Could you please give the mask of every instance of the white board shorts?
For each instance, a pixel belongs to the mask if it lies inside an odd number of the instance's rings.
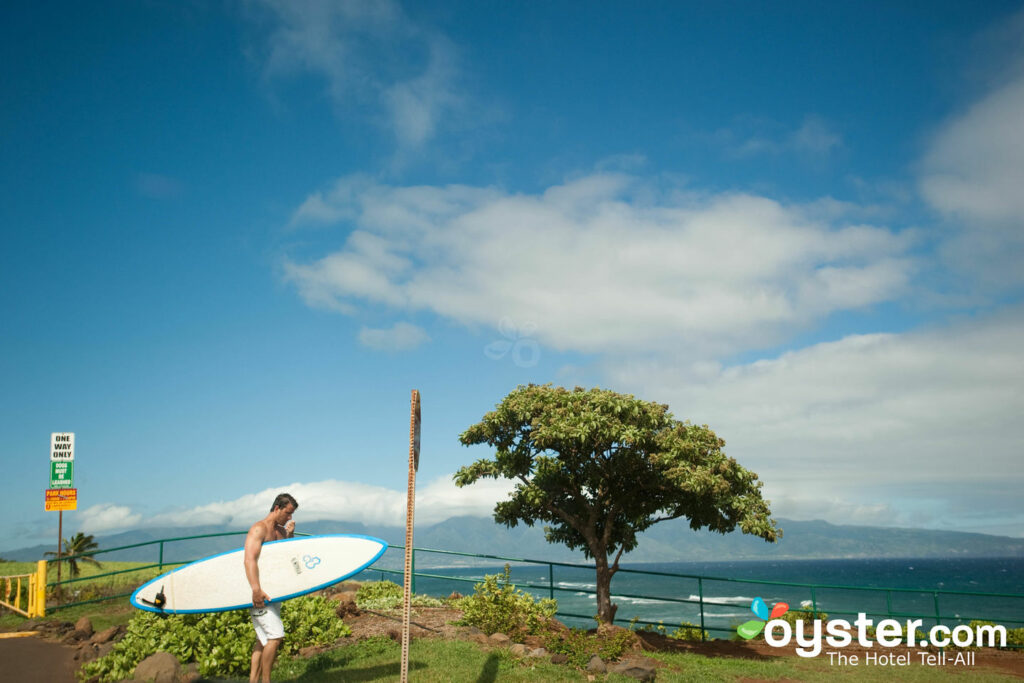
[[[281,639],[285,636],[283,622],[281,616],[281,603],[272,603],[267,602],[263,608],[250,607],[250,615],[257,637],[262,645],[266,645],[269,640]]]

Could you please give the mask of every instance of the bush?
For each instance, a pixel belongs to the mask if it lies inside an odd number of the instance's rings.
[[[629,630],[636,632],[637,631],[645,633],[656,633],[672,639],[686,641],[700,641],[709,639],[709,635],[707,631],[701,629],[699,625],[684,621],[680,622],[680,626],[670,633],[662,621],[656,626],[649,624],[645,624],[642,628],[637,628],[638,617],[634,617],[630,622]]]
[[[791,627],[795,628],[797,621],[802,620],[809,623],[813,621],[815,618],[819,619],[823,622],[828,620],[828,614],[820,611],[816,612],[801,610],[791,610],[778,618],[788,623]]]
[[[606,662],[618,660],[622,655],[633,647],[637,640],[636,635],[630,630],[616,628],[607,631],[599,630],[594,634],[578,629],[572,629],[566,633],[548,633],[545,639],[545,647],[549,652],[565,654],[570,665],[580,668],[586,667],[593,655],[597,655]]]
[[[513,637],[538,634],[548,619],[554,616],[558,603],[553,599],[536,600],[533,596],[517,589],[510,581],[510,567],[506,565],[503,575],[487,575],[483,582],[475,585],[474,594],[457,600],[455,606],[463,612],[463,617],[458,623],[477,627],[488,634],[500,632]]]
[[[85,664],[77,674],[83,681],[97,676],[100,681],[131,680],[135,668],[143,659],[159,651],[171,652],[182,663],[197,662],[200,675],[207,677],[243,676],[249,671],[254,634],[248,609],[199,615],[175,615],[161,616],[151,612],[142,612],[132,617],[124,636],[107,656]],[[305,596],[284,602],[282,613],[286,634],[281,650],[285,655],[295,654],[304,646],[329,644],[351,632],[334,614],[334,603],[322,597]]]
[[[404,600],[403,587],[390,581],[369,582],[360,586],[356,594],[356,603],[359,608],[370,610],[388,610],[402,607]],[[412,595],[411,604],[416,607],[440,607],[443,603],[439,600],[429,596],[421,595]]]

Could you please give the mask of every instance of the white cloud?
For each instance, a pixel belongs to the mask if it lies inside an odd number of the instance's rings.
[[[944,127],[935,138],[923,164],[922,192],[927,200],[940,210],[988,225],[1010,222],[1020,227],[1024,218],[1024,194],[1019,189],[1024,186],[1024,127],[1020,115],[1024,109],[1024,79],[1005,85],[973,105],[967,112]]]
[[[1019,267],[1024,258],[1024,151],[1024,76],[1000,85],[938,130],[921,164],[919,186],[922,195],[929,204],[948,218],[958,231],[942,245],[941,253],[946,267],[958,274],[967,273],[979,283],[995,289],[1018,286],[1024,281],[1024,270]],[[1018,18],[1014,28],[1020,40],[1024,35],[1024,22]]]
[[[83,532],[89,534],[126,529],[138,525],[142,520],[142,514],[132,511],[129,507],[107,503],[92,506],[80,513],[81,520],[80,525]]]
[[[436,135],[441,121],[450,120],[463,101],[456,88],[460,70],[454,46],[442,36],[415,24],[396,2],[385,0],[370,2],[355,0],[316,0],[305,2],[292,2],[288,0],[261,0],[257,5],[268,9],[273,17],[272,27],[268,35],[264,69],[267,79],[274,81],[305,74],[313,74],[323,79],[337,111],[347,116],[365,108],[373,112],[369,118],[380,119],[379,112],[386,112],[388,125],[402,151],[419,148]]]
[[[362,344],[372,349],[384,351],[402,351],[414,349],[428,341],[429,337],[423,329],[415,325],[404,322],[398,322],[390,328],[378,329],[364,327],[360,329],[358,337]]]
[[[1024,311],[1017,310],[997,316],[963,320],[949,326],[903,334],[856,335],[783,354],[775,358],[727,368],[713,364],[687,365],[682,357],[606,367],[614,387],[669,404],[677,417],[711,425],[728,442],[726,452],[761,475],[776,514],[790,517],[823,516],[834,522],[861,521],[953,526],[967,509],[978,526],[1000,519],[1024,521],[1019,495],[1024,479],[1018,452],[1024,440],[1024,354]]]
[[[148,526],[176,526],[223,525],[238,528],[246,528],[266,515],[277,493],[287,491],[300,503],[296,519],[299,524],[303,521],[334,520],[356,522],[371,525],[405,526],[406,492],[354,482],[327,480],[307,483],[296,482],[267,489],[228,501],[220,501],[189,509],[162,513],[145,519],[123,507],[124,517],[133,519],[133,523]],[[511,490],[512,484],[505,480],[485,480],[461,489],[453,484],[451,474],[427,483],[417,489],[416,524],[432,525],[455,516],[487,516],[493,513],[494,504]]]
[[[698,354],[723,353],[772,343],[835,311],[858,309],[891,300],[903,293],[913,266],[906,254],[912,238],[875,226],[823,219],[820,208],[785,205],[768,198],[744,194],[697,196],[690,193],[661,193],[654,183],[619,174],[595,174],[549,188],[539,195],[510,194],[493,188],[450,187],[397,187],[369,184],[365,178],[344,178],[317,199],[339,215],[353,216],[354,229],[343,248],[310,263],[287,262],[284,270],[310,304],[351,312],[361,305],[383,305],[400,311],[430,311],[463,324],[496,326],[501,318],[535,321],[537,340],[557,348],[590,352],[659,351],[685,345]]]

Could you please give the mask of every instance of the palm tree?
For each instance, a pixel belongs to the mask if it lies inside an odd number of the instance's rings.
[[[78,560],[85,561],[98,567],[102,565],[90,555],[84,555],[90,551],[98,549],[98,545],[94,540],[93,535],[87,535],[79,532],[74,536],[63,540],[63,555],[69,566],[72,577],[77,577],[80,572]],[[57,556],[57,552],[47,551],[44,555],[51,556]]]

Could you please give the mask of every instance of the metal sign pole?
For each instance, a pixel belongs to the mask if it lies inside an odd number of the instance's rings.
[[[420,446],[420,425],[421,421],[420,404],[420,396],[418,390],[412,390],[410,426],[410,442],[407,495],[407,511],[405,545],[404,582],[404,602],[401,669],[400,676],[401,683],[407,683],[408,679],[410,632],[411,604],[413,573],[413,530],[415,495],[415,476],[418,469]]]

